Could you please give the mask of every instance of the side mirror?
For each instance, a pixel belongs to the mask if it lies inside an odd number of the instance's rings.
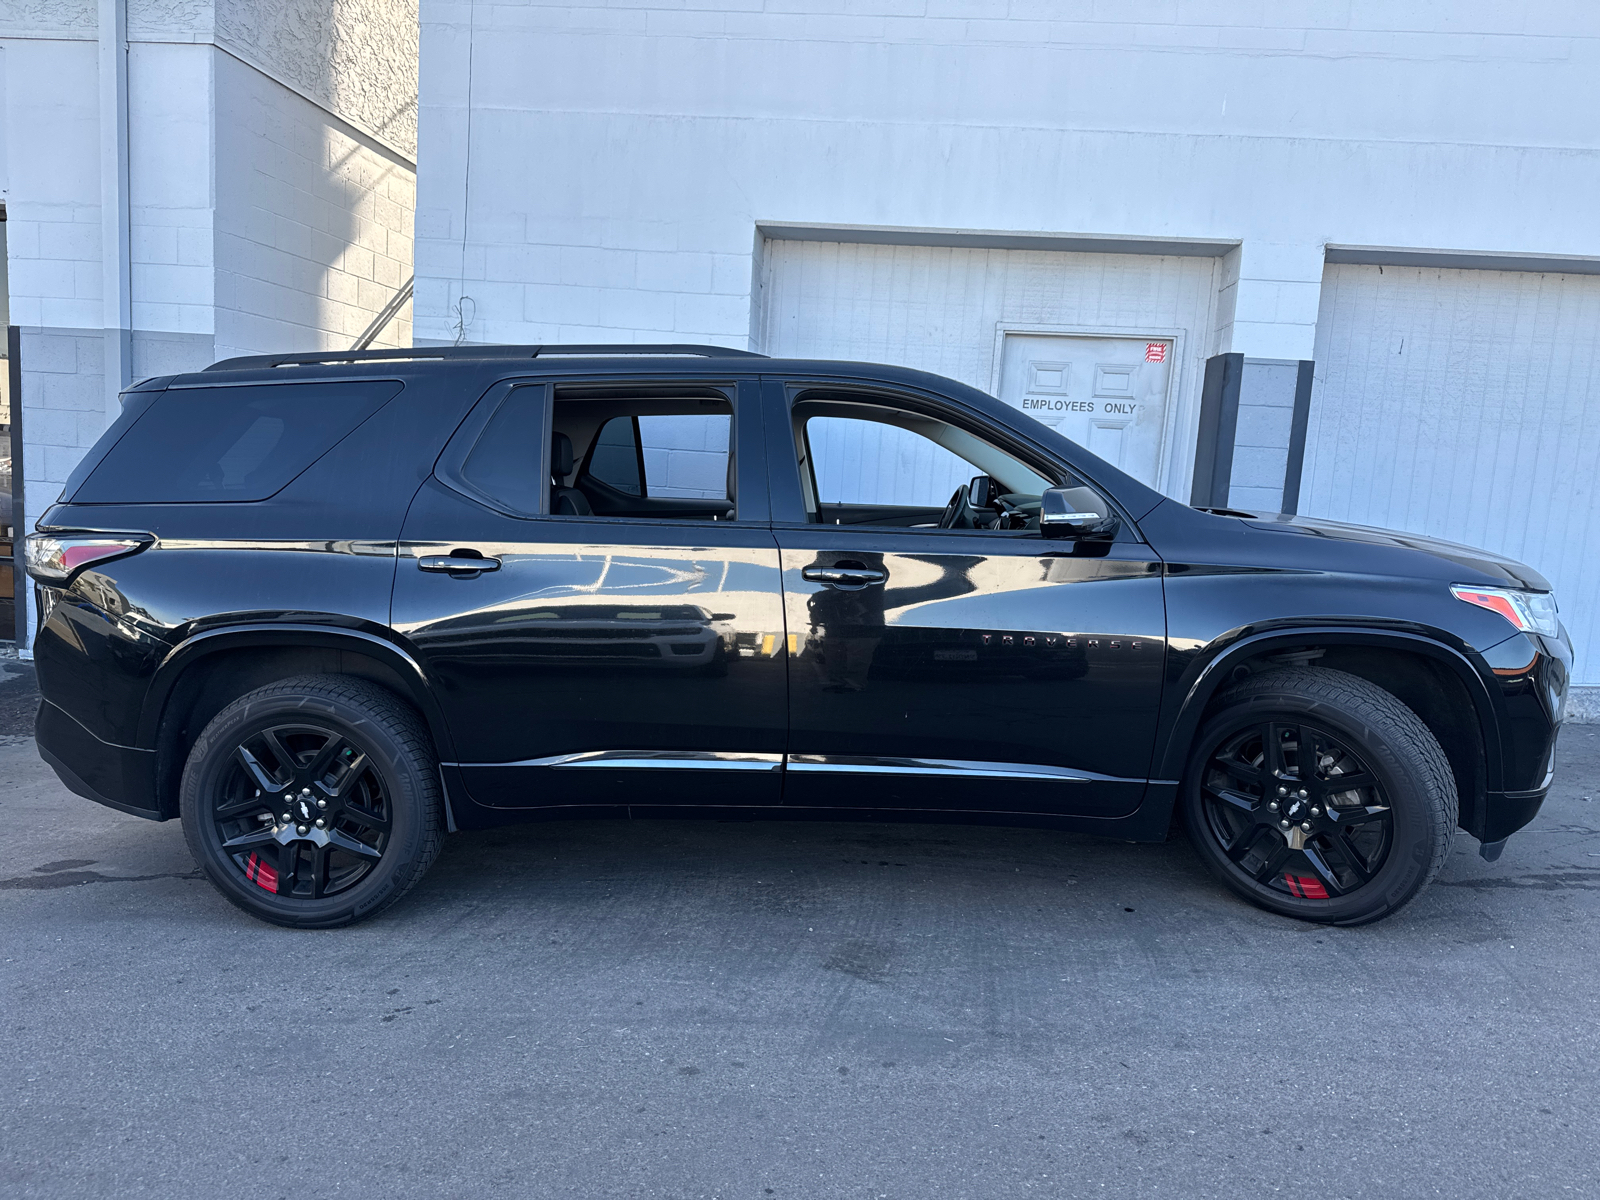
[[[1042,537],[1084,540],[1111,540],[1119,528],[1119,518],[1107,512],[1105,503],[1092,489],[1084,487],[1053,487],[1042,493],[1039,526]]]
[[[995,499],[1001,494],[998,486],[992,478],[986,475],[978,475],[971,480],[968,487],[968,503],[971,508],[982,510],[992,507]]]

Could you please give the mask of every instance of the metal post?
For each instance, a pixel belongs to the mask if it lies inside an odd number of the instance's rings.
[[[107,424],[120,412],[119,394],[132,379],[131,346],[131,302],[128,98],[127,0],[99,0],[99,72],[104,353]]]
[[[1227,507],[1229,503],[1240,391],[1245,355],[1236,352],[1217,355],[1207,360],[1204,378],[1194,472],[1190,504],[1198,507]]]
[[[13,546],[14,634],[15,644],[19,650],[25,650],[31,645],[29,603],[30,587],[24,566],[23,540],[26,534],[23,411],[21,384],[21,329],[13,324],[8,329],[8,355],[9,391],[11,402],[9,435],[12,466],[12,528]]]

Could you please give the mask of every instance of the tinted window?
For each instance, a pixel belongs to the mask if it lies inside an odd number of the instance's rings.
[[[831,416],[811,418],[805,426],[812,454],[819,501],[829,503],[943,507],[950,499],[955,488],[966,485],[978,471],[972,464],[917,432],[876,421]]]
[[[606,422],[597,437],[588,467],[588,473],[595,478],[631,496],[642,496],[639,462],[639,447],[634,416],[618,416]]]
[[[819,501],[827,503],[944,507],[957,487],[965,486],[975,474],[989,474],[1006,492],[1038,495],[1051,483],[1004,451],[945,422],[915,414],[881,410],[871,416],[810,416],[805,424]]]
[[[133,422],[72,497],[78,503],[152,503],[262,500],[274,495],[398,393],[403,385],[394,381],[353,381],[346,383],[270,384],[256,386],[183,389],[164,391]]]
[[[530,515],[538,514],[544,491],[544,482],[540,474],[544,420],[544,388],[524,387],[512,390],[484,428],[460,469],[461,478],[474,488],[514,512]]]
[[[818,398],[799,402],[795,409],[801,482],[809,521],[919,528],[936,528],[957,489],[965,490],[976,476],[987,476],[994,486],[989,499],[980,501],[971,518],[955,511],[950,529],[1006,530],[1036,529],[1041,494],[1055,483],[1003,449],[963,428],[923,413],[877,404]]]
[[[732,415],[725,413],[681,415],[651,415],[638,417],[643,447],[648,495],[655,497],[722,498],[728,495],[728,452]]]

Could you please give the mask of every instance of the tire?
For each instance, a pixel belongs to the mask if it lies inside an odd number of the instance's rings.
[[[1348,926],[1379,920],[1410,902],[1435,878],[1449,854],[1457,822],[1458,800],[1450,764],[1428,727],[1393,695],[1363,679],[1330,668],[1298,667],[1263,672],[1227,689],[1196,738],[1182,786],[1180,804],[1186,830],[1204,863],[1230,890],[1265,909],[1311,922]],[[1316,765],[1308,775],[1301,770],[1301,746],[1312,748]]]
[[[230,901],[263,921],[303,929],[338,927],[374,915],[404,895],[434,863],[444,840],[438,763],[421,716],[387,690],[363,680],[337,675],[314,675],[282,680],[247,694],[224,708],[203,730],[187,758],[180,789],[180,814],[190,852],[211,882]]]

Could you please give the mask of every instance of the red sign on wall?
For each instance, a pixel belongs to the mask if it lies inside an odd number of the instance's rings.
[[[1145,362],[1150,363],[1161,363],[1165,361],[1167,349],[1167,344],[1159,342],[1152,342],[1146,344],[1145,353]]]

